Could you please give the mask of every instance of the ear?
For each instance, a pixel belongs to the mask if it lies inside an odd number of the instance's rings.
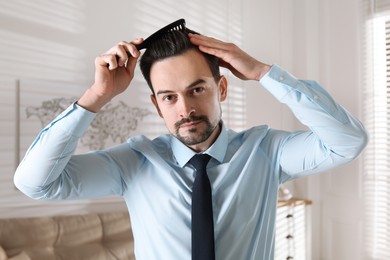
[[[218,85],[219,89],[220,98],[220,102],[221,102],[225,101],[227,97],[228,87],[228,82],[225,76],[222,75],[220,78]]]
[[[154,94],[152,94],[151,93],[150,98],[158,113],[161,118],[163,118],[162,114],[159,108],[158,103]]]

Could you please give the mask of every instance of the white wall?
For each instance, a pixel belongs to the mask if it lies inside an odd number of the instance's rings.
[[[13,79],[22,77],[55,80],[71,80],[84,83],[86,89],[93,78],[93,61],[95,56],[121,40],[144,36],[158,26],[151,16],[150,23],[143,27],[145,31],[140,31],[137,23],[131,22],[132,11],[139,12],[141,7],[156,12],[147,1],[132,1],[120,0],[108,2],[103,0],[91,1],[57,1],[53,4],[49,1],[29,1],[15,6],[11,1],[0,1],[0,60],[1,90],[4,104],[12,105],[15,98],[12,93]],[[232,14],[242,11],[243,38],[242,46],[252,55],[268,63],[277,63],[300,78],[317,80],[325,86],[335,98],[355,115],[360,115],[359,51],[358,47],[359,39],[359,0],[353,0],[293,0],[243,0],[239,2],[231,0],[236,6],[225,9]],[[313,259],[359,259],[359,250],[361,237],[350,231],[360,230],[361,214],[360,198],[361,194],[359,161],[353,164],[323,175],[306,178],[289,184],[295,195],[312,199],[313,226],[312,231]],[[265,123],[275,128],[294,130],[302,127],[292,116],[290,112],[254,83],[244,83],[247,90],[247,127]],[[15,191],[10,191],[15,194],[9,202],[6,198],[2,198],[0,206],[0,217],[42,214],[53,212],[49,206],[30,201]],[[4,145],[0,152],[2,160],[0,164],[4,170],[0,176],[0,189],[14,189],[10,186],[15,158],[11,155],[14,144],[12,137],[13,127],[0,129],[0,139]],[[190,1],[180,2],[177,10],[166,10],[167,22],[186,9],[191,9],[195,13],[205,13],[201,5],[195,5]],[[8,110],[7,106],[2,106],[0,121],[7,119],[12,110]],[[73,205],[65,205],[76,211],[91,211],[97,209]],[[210,18],[219,7],[208,2],[207,9],[211,9]],[[13,199],[26,206],[15,209]],[[37,5],[41,6],[49,8],[36,8]],[[121,207],[120,203],[112,207]],[[192,22],[197,22],[194,15]]]

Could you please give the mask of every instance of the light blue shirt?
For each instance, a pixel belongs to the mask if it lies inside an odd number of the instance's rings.
[[[287,180],[328,170],[351,161],[362,151],[367,141],[367,134],[360,122],[334,101],[326,91],[314,81],[300,81],[274,64],[270,71],[260,80],[260,84],[274,95],[280,102],[285,103],[302,123],[308,126],[311,130],[291,133],[272,129],[266,126],[259,126],[237,133],[223,126],[220,135],[212,146],[204,152],[212,156],[207,169],[212,187],[216,258],[226,260],[273,259],[276,209],[279,185]],[[95,116],[74,103],[42,131],[31,146],[16,172],[14,180],[17,187],[30,197],[38,199],[80,199],[114,195],[122,196],[128,206],[135,240],[136,260],[191,259],[191,194],[195,170],[187,163],[195,153],[171,135],[164,135],[152,140],[144,136],[134,136],[125,143],[105,150],[79,155],[73,155],[78,141]]]

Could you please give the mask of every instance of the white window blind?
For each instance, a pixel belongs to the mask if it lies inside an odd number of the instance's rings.
[[[370,133],[370,142],[367,148],[364,161],[365,223],[365,243],[366,255],[365,259],[390,259],[390,159],[389,155],[390,149],[390,0],[364,0],[365,28],[364,47],[365,65],[364,70],[365,88],[364,99],[365,103],[364,112],[365,124]]]

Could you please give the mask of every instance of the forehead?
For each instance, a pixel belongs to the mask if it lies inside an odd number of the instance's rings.
[[[164,88],[178,86],[185,86],[198,79],[204,78],[208,78],[212,77],[212,73],[210,68],[207,62],[205,57],[201,54],[199,50],[195,49],[190,49],[182,54],[164,59],[153,64],[151,69],[150,74],[151,81],[155,91],[159,89]]]

